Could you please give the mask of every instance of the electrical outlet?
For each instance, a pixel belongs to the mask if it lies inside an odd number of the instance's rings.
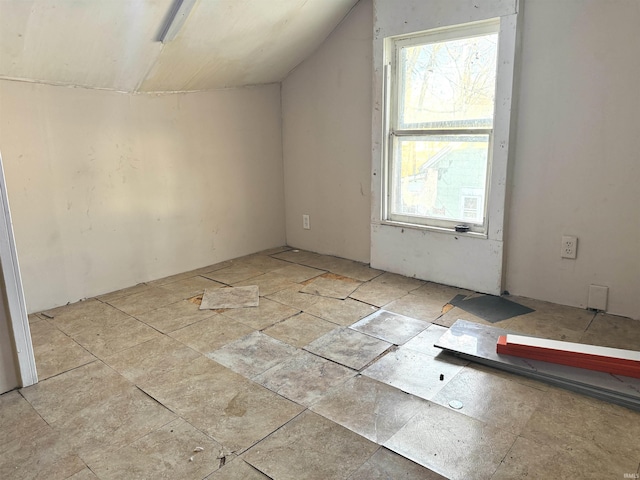
[[[561,258],[575,259],[577,255],[577,243],[578,239],[574,236],[562,236]]]
[[[303,229],[305,229],[309,230],[310,228],[310,216],[306,214],[303,214]]]

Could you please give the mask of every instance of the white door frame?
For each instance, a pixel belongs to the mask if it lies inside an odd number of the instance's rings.
[[[13,337],[13,342],[17,356],[19,380],[22,387],[26,387],[35,384],[38,380],[27,312],[14,237],[1,153],[0,155],[0,262],[5,285],[9,320]]]

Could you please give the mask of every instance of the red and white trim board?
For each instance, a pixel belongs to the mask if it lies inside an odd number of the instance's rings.
[[[509,334],[500,336],[497,343],[497,353],[511,355],[542,361],[637,378],[640,378],[640,351],[635,351],[553,340]]]

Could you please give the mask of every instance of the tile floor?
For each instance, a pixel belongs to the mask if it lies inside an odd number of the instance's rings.
[[[36,385],[0,396],[0,479],[44,478],[49,479],[349,479],[354,480],[462,478],[467,479],[562,478],[635,479],[640,472],[640,413],[442,354],[432,343],[458,318],[483,323],[488,322],[447,303],[457,295],[478,295],[471,292],[374,270],[360,263],[282,247],[141,285],[30,316],[40,382]],[[536,311],[495,324],[526,333],[622,348],[639,348],[640,322],[524,298],[509,298]],[[200,311],[197,305],[204,289],[258,285],[261,294],[259,307]]]

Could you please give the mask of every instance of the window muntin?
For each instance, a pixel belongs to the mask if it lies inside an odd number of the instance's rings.
[[[387,136],[388,148],[386,220],[394,222],[451,228],[460,222],[470,225],[473,232],[486,232],[486,209],[493,129],[496,82],[496,63],[499,21],[492,21],[392,39],[389,53],[391,72]],[[474,191],[473,200],[465,200],[469,191]]]

